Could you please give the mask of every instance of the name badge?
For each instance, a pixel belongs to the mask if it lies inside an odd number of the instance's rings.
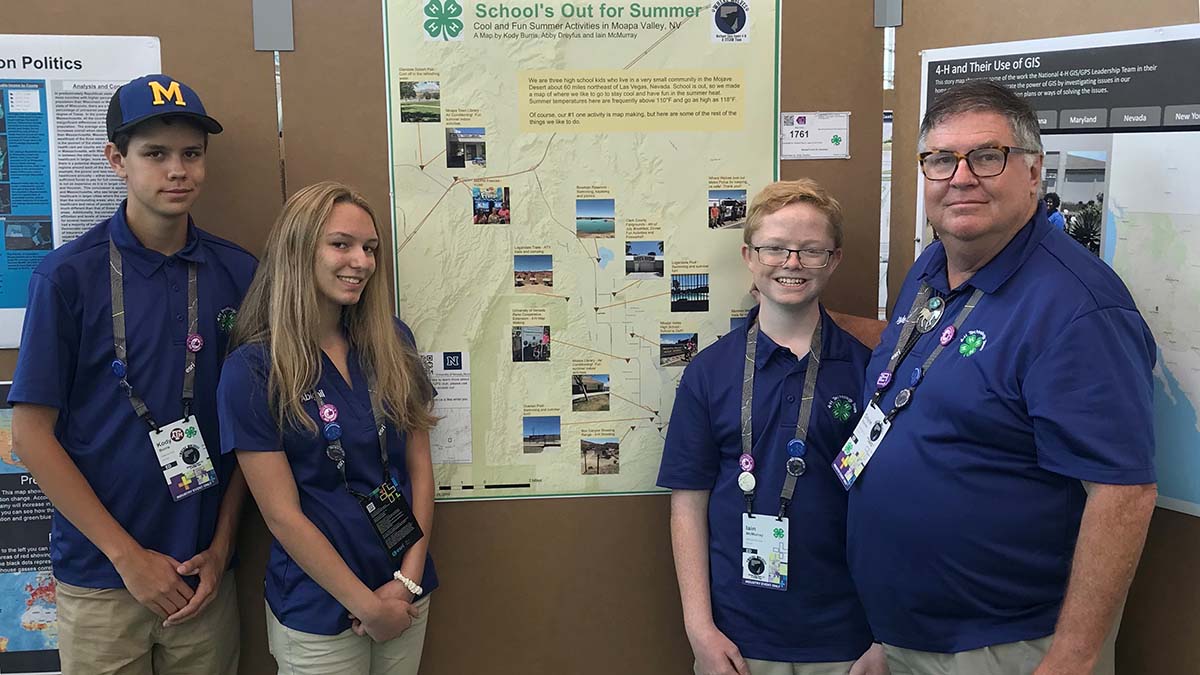
[[[375,488],[361,503],[382,544],[396,566],[400,565],[405,551],[422,538],[423,534],[408,503],[396,481],[392,480]]]
[[[787,589],[788,531],[789,519],[770,516],[742,513],[742,581],[745,585],[782,591]]]
[[[217,475],[194,416],[190,416],[161,427],[158,431],[150,431],[149,436],[173,500],[180,501],[192,495],[214,486],[218,483]]]
[[[845,489],[849,490],[865,469],[869,461],[890,429],[891,423],[876,403],[872,402],[868,405],[853,432],[833,461],[832,467]]]

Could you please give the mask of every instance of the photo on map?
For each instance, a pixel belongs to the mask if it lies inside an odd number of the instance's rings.
[[[550,360],[550,326],[512,326],[512,362],[545,362]]]
[[[699,274],[671,274],[671,297],[670,312],[706,312],[709,308],[709,276],[706,272]]]
[[[572,376],[572,410],[576,412],[605,411],[610,411],[610,374],[577,374]]]
[[[743,189],[723,190],[711,188],[708,192],[708,223],[710,229],[741,228],[745,221],[747,205],[747,190]]]
[[[660,367],[686,366],[694,357],[698,351],[698,333],[665,333],[660,335]]]
[[[427,122],[441,122],[440,91],[440,81],[402,81],[398,83],[400,103],[400,121],[404,123]]]
[[[615,199],[576,199],[576,226],[577,236],[581,238],[602,238],[613,237],[615,233]]]
[[[552,255],[514,255],[514,286],[518,292],[539,293],[550,293],[553,289]]]
[[[485,129],[481,127],[452,127],[446,129],[446,168],[464,168],[471,166],[482,168],[486,166]]]
[[[539,454],[543,452],[561,450],[561,425],[559,416],[523,416],[523,453],[528,454]]]
[[[1109,176],[1108,161],[1111,154],[1112,134],[1076,135],[1055,135],[1045,134],[1043,140],[1045,153],[1042,172],[1042,189],[1043,199],[1048,212],[1057,197],[1057,210],[1062,217],[1061,222],[1066,233],[1097,256],[1101,254],[1105,234],[1104,229]],[[1051,222],[1055,224],[1059,220],[1051,213]]]
[[[626,274],[629,278],[643,280],[663,278],[665,266],[664,257],[664,241],[627,241],[625,245],[625,268]]]
[[[581,439],[581,475],[611,475],[619,473],[619,439],[615,437],[592,437]]]
[[[473,223],[478,225],[507,224],[511,223],[510,198],[510,187],[481,187],[477,186],[471,188],[472,192]]]
[[[16,217],[9,217],[3,221],[4,238],[4,245],[7,251],[50,251],[53,247],[53,234],[51,221]]]

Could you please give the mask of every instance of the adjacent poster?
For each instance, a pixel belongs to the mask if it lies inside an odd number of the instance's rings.
[[[995,79],[1029,100],[1040,118],[1046,155],[1043,170],[1043,190],[1060,195],[1067,233],[1110,264],[1124,280],[1155,337],[1159,350],[1155,371],[1155,424],[1159,505],[1200,516],[1200,313],[1200,196],[1195,189],[1200,164],[1200,24],[1141,30],[933,50],[923,52],[922,113],[932,98],[957,82],[981,78]],[[922,190],[918,189],[917,242],[926,237]]]
[[[4,231],[0,251],[0,348],[19,347],[29,280],[38,263],[54,248],[72,240],[96,222],[111,215],[124,194],[124,184],[110,171],[103,154],[106,137],[105,122],[108,103],[114,89],[132,79],[161,69],[158,37],[0,35],[0,230]]]
[[[49,546],[52,506],[14,452],[12,438],[12,409],[6,404],[11,382],[0,382],[0,673],[50,673],[59,671],[58,638],[55,585],[51,573]]]
[[[483,2],[386,0],[385,17],[399,314],[414,330],[440,391],[453,392],[454,402],[439,403],[447,430],[434,432],[436,489],[439,500],[652,492],[678,380],[696,351],[722,336],[749,303],[749,279],[739,255],[748,198],[777,176],[779,5],[775,0],[740,0],[690,4],[663,0],[600,2]],[[463,372],[447,366],[460,353]]]

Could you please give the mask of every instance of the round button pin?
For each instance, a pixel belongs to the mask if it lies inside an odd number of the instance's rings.
[[[342,430],[339,424],[335,422],[330,422],[324,426],[323,435],[326,440],[331,442],[339,439],[342,435]]]
[[[954,340],[956,333],[956,328],[954,325],[950,325],[943,330],[939,339],[939,344],[944,347],[950,344]]]
[[[739,458],[738,461],[740,469],[744,472],[753,472],[755,464],[753,457],[747,453],[742,453]]]
[[[186,348],[193,353],[199,352],[204,347],[204,341],[201,335],[194,333],[187,335],[186,342]]]
[[[807,450],[805,441],[798,439],[792,439],[787,444],[787,450],[790,457],[798,458],[805,456]]]
[[[908,388],[904,388],[897,393],[894,403],[894,406],[898,409],[906,407],[910,402],[912,398],[912,389]]]
[[[788,474],[794,477],[800,477],[806,470],[807,466],[805,460],[799,457],[791,457],[786,464],[786,469]]]
[[[923,372],[921,367],[915,367],[910,375],[910,386],[915,387],[921,380],[923,376]]]
[[[756,485],[756,480],[753,474],[748,472],[743,471],[743,472],[739,474],[737,481],[739,488],[744,492],[753,492]]]
[[[319,416],[322,421],[328,423],[335,422],[338,418],[338,409],[332,404],[327,403],[319,407]]]
[[[114,359],[110,364],[113,374],[118,378],[123,378],[126,376],[127,372],[126,366],[122,360]]]

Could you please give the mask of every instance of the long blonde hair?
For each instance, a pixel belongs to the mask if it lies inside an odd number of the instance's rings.
[[[353,204],[367,213],[378,230],[375,214],[362,194],[343,184],[326,181],[303,188],[287,200],[268,237],[265,253],[240,309],[231,338],[230,350],[244,344],[261,344],[268,350],[270,365],[267,381],[269,400],[281,430],[289,425],[315,432],[318,426],[303,408],[303,397],[315,388],[321,372],[321,352],[316,328],[319,324],[318,292],[313,279],[316,253],[322,229],[336,204]],[[433,390],[416,349],[398,334],[387,293],[387,257],[379,257],[375,274],[367,281],[358,303],[342,308],[342,323],[350,345],[357,353],[360,367],[373,378],[375,394],[386,417],[402,431],[428,431],[437,421],[430,411]]]

